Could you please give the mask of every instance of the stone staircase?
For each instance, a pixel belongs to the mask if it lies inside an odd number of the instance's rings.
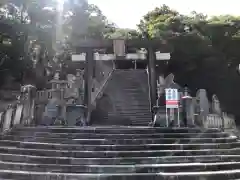
[[[124,125],[145,126],[149,124],[152,120],[152,114],[150,110],[149,94],[148,81],[148,76],[146,70],[141,69],[136,70],[130,69],[132,70],[123,70],[118,69],[113,72],[110,80],[104,92],[104,96],[101,98],[97,104],[97,116],[99,117],[99,114],[105,114],[96,120],[98,121],[93,123],[96,125]],[[103,119],[101,121],[98,119]]]
[[[9,180],[85,180],[136,180],[140,179],[156,180],[210,180],[218,178],[220,180],[240,179],[240,143],[236,137],[228,133],[223,133],[216,129],[209,129],[204,132],[196,128],[163,128],[115,126],[99,126],[96,127],[19,127],[4,135],[0,136],[0,179]]]

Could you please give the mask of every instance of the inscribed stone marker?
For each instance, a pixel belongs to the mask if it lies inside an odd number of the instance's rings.
[[[3,126],[3,131],[8,130],[10,128],[11,124],[13,109],[11,108],[7,110],[5,116]]]
[[[21,123],[21,119],[22,115],[23,105],[21,104],[19,105],[17,105],[17,107],[14,118],[13,125],[20,124]]]

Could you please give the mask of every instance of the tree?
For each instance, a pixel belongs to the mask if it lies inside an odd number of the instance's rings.
[[[102,13],[98,7],[92,4],[88,4],[86,0],[67,1],[63,4],[59,4],[59,2],[54,0],[44,0],[40,1],[36,0],[6,0],[5,2],[1,1],[0,18],[6,20],[8,24],[12,24],[15,27],[13,32],[7,33],[12,37],[8,40],[12,40],[18,35],[13,35],[14,31],[18,32],[21,32],[23,41],[12,44],[12,48],[6,47],[5,49],[9,51],[8,55],[15,54],[20,59],[20,54],[25,54],[24,60],[28,61],[30,59],[33,64],[30,68],[38,68],[34,71],[38,81],[44,77],[48,69],[56,70],[58,68],[62,61],[53,61],[59,58],[53,58],[57,52],[58,55],[65,52],[66,43],[79,38],[104,38],[105,34],[110,32],[114,32],[114,25],[108,22],[107,18]],[[6,63],[3,67],[6,58],[2,58],[0,68],[6,68]],[[28,51],[19,48],[19,45],[28,49]],[[13,27],[8,27],[2,34],[9,31],[7,30]],[[15,50],[19,50],[18,53],[12,53],[15,47]],[[23,34],[21,29],[25,29]],[[5,50],[3,54],[8,54]],[[12,63],[7,63],[10,67]],[[23,46],[19,44],[26,44]]]
[[[229,91],[235,91],[236,95],[240,89],[239,78],[236,69],[240,63],[240,54],[238,48],[240,44],[239,32],[240,28],[239,23],[240,18],[238,17],[227,15],[216,16],[209,18],[202,13],[192,12],[189,16],[183,15],[170,8],[165,5],[147,13],[140,22],[139,29],[142,34],[148,34],[150,38],[157,38],[166,40],[172,47],[171,59],[166,67],[165,72],[167,74],[171,72],[175,73],[178,82],[183,85],[187,84],[193,90],[200,88],[206,88],[210,93],[217,93],[222,103],[225,110],[240,116],[237,106],[239,99]]]
[[[106,33],[105,38],[116,39],[135,39],[140,38],[140,36],[139,32],[135,31],[137,30],[131,29],[127,29],[115,28],[113,32]]]

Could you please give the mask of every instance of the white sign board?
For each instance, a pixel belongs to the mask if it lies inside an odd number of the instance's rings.
[[[178,108],[179,106],[179,100],[178,89],[174,89],[168,88],[169,89],[165,89],[166,103],[166,108]]]
[[[165,60],[163,61],[167,60],[170,60],[171,56],[170,53],[166,53],[156,52],[156,60]]]

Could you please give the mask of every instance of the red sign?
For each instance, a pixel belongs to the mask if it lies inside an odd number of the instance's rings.
[[[177,89],[173,89],[169,88],[170,89],[165,89],[166,103],[166,108],[178,108],[179,99],[178,96],[178,91]]]
[[[166,105],[178,105],[178,101],[176,100],[166,100]]]

